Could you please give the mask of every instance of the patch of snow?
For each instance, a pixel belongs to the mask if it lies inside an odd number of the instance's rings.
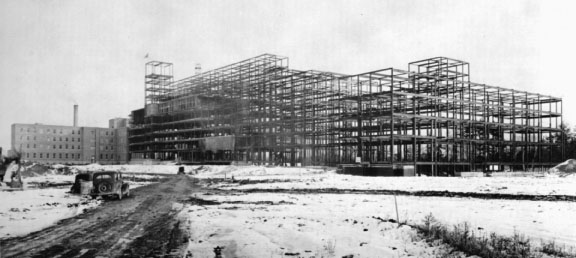
[[[68,189],[34,189],[36,190],[14,191],[4,191],[0,192],[0,199],[3,203],[0,207],[0,238],[20,236],[51,226],[63,219],[75,216],[81,213],[85,210],[99,205],[100,201],[92,200],[76,195],[67,194]]]

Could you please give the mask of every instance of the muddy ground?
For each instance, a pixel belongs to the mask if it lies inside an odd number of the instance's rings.
[[[57,225],[45,229],[25,236],[1,240],[0,245],[1,252],[0,257],[180,257],[184,256],[188,239],[176,215],[179,211],[178,205],[173,207],[173,203],[182,201],[200,188],[193,179],[185,176],[167,178],[162,182],[141,187],[131,191],[131,196],[121,200],[107,200],[101,206],[86,212],[78,216],[60,221]]]

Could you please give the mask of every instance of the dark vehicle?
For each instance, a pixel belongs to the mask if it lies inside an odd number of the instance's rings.
[[[82,183],[85,182],[89,182],[93,181],[93,173],[80,173],[82,174],[77,174],[75,177],[75,181],[71,188],[71,193],[75,193],[78,194],[82,193]],[[93,188],[91,187],[87,190],[91,190]],[[88,193],[84,193],[82,194],[86,194]]]
[[[121,199],[125,196],[129,196],[130,192],[129,188],[129,184],[124,182],[122,177],[122,173],[118,172],[95,172],[93,175],[93,188],[90,194],[94,199],[97,196],[116,196]]]

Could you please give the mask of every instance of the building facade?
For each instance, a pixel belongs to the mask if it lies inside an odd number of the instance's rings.
[[[79,127],[36,124],[13,124],[11,129],[12,133],[11,135],[12,149],[23,154],[23,159],[42,164],[87,164],[91,163],[110,164],[122,164],[127,163],[127,127],[117,128]]]
[[[465,171],[487,171],[524,170],[551,167],[564,159],[564,137],[561,131],[562,115],[562,98],[471,82],[469,63],[441,56],[409,63],[408,70],[390,68],[354,75],[346,75],[317,71],[299,71],[288,68],[288,58],[269,54],[253,58],[176,81],[172,80],[172,64],[154,61],[145,65],[145,107],[132,112],[129,133],[130,156],[140,159],[173,160],[196,163],[244,161],[261,164],[293,165],[331,165],[363,163],[371,166],[394,167],[412,167],[419,173],[435,175]]]

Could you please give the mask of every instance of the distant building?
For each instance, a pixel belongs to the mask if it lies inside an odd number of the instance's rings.
[[[109,128],[126,128],[128,125],[128,119],[126,118],[114,118],[109,120]]]
[[[111,164],[123,164],[128,162],[128,153],[126,119],[115,118],[110,120],[110,128],[86,127],[33,124],[13,124],[11,130],[11,137],[12,149],[22,153],[23,159],[43,164],[86,164],[90,163]]]

